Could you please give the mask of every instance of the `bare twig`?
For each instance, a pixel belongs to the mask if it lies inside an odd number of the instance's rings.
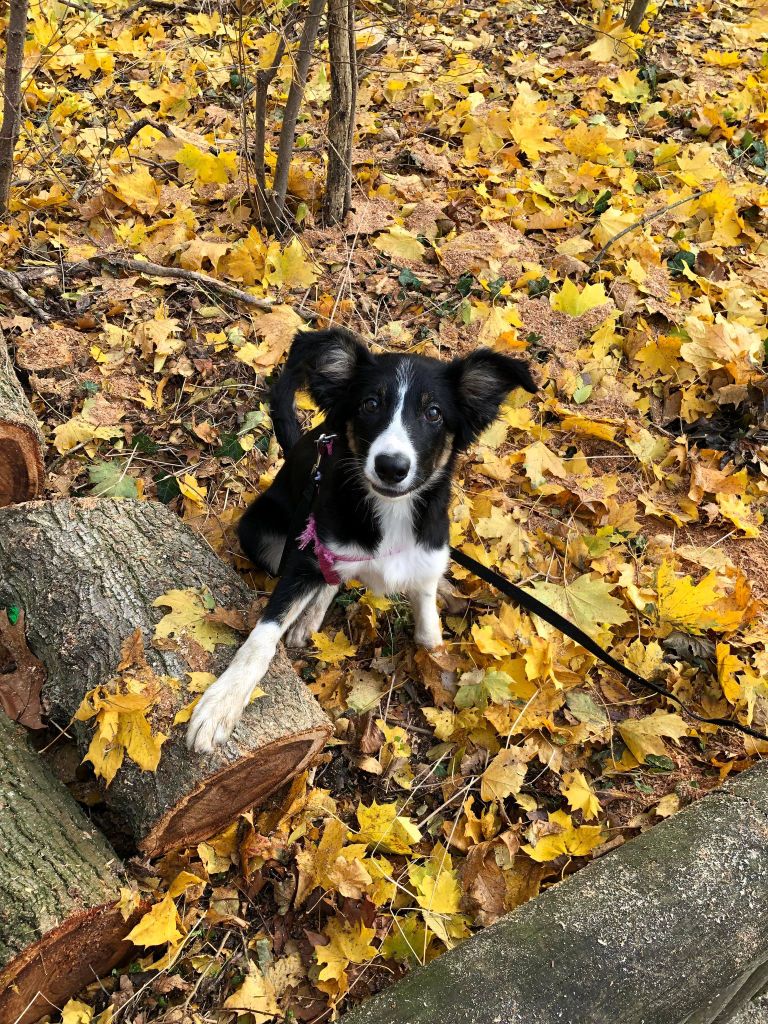
[[[702,197],[712,191],[713,185],[692,194],[645,215],[610,238],[588,265],[588,277],[594,273],[612,245],[626,235],[642,227],[675,208]]]
[[[142,117],[134,122],[127,130],[124,135],[122,141],[123,146],[127,146],[140,131],[145,127],[152,127],[164,135],[168,138],[173,138],[175,137],[172,131],[169,127],[158,122],[149,117]]]
[[[6,55],[4,81],[4,103],[2,127],[0,127],[0,216],[5,217],[8,212],[8,201],[13,172],[14,152],[19,133],[24,46],[26,37],[28,0],[10,0],[10,15],[6,39]]]
[[[52,318],[38,302],[26,291],[17,275],[10,271],[0,269],[0,288],[9,292],[20,302],[33,312],[39,319],[46,323],[50,322]]]

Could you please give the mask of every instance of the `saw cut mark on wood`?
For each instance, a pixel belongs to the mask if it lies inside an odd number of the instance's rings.
[[[246,612],[253,598],[238,576],[175,516],[159,503],[93,498],[19,505],[0,511],[0,606],[14,604],[25,611],[27,642],[48,673],[42,689],[42,706],[50,719],[73,735],[84,756],[94,735],[91,721],[72,721],[86,693],[114,678],[125,640],[140,629],[148,664],[156,675],[180,680],[178,687],[166,685],[152,710],[153,731],[167,735],[156,771],[144,771],[126,756],[105,793],[105,801],[141,851],[150,856],[207,839],[313,762],[331,733],[330,723],[281,650],[261,686],[266,694],[251,704],[230,741],[207,756],[186,749],[186,725],[173,725],[175,715],[197,695],[185,689],[191,668],[220,675],[238,648],[219,644],[210,656],[193,642],[152,644],[155,628],[164,611],[152,603],[172,590],[206,589],[218,608]]]
[[[26,501],[36,497],[42,490],[44,475],[42,437],[37,420],[16,376],[4,340],[0,335],[0,506]]]
[[[117,904],[121,891],[120,862],[103,837],[96,831],[65,788],[28,745],[24,731],[0,712],[0,1020],[5,1024],[30,1024],[64,1003],[96,977],[105,975],[134,948],[124,939],[145,909],[137,905],[125,917]]]

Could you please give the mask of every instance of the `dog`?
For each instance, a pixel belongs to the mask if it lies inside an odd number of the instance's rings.
[[[271,396],[272,423],[286,459],[270,487],[249,506],[238,526],[241,548],[257,567],[280,577],[259,621],[226,670],[202,695],[191,718],[186,742],[196,751],[207,752],[228,740],[284,636],[288,646],[301,646],[319,629],[341,583],[354,578],[377,594],[405,593],[412,605],[416,644],[431,650],[443,643],[436,597],[449,561],[449,506],[452,476],[457,458],[496,418],[502,403],[514,388],[537,391],[527,363],[485,348],[449,362],[417,355],[371,353],[355,335],[343,328],[297,333]],[[295,393],[304,386],[326,417],[322,425],[302,436],[295,406]],[[321,474],[307,522],[295,529],[295,516],[317,465]]]

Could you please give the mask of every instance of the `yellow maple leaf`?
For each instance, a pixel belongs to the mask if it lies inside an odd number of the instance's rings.
[[[534,860],[540,862],[551,861],[564,854],[571,856],[585,856],[603,841],[603,834],[600,826],[573,826],[571,816],[562,811],[549,814],[549,824],[557,827],[558,831],[537,838],[535,844],[526,845],[520,848]]]
[[[621,601],[610,593],[616,586],[586,573],[565,586],[543,581],[539,581],[528,585],[525,589],[551,608],[568,618],[587,632],[594,633],[597,626],[612,625],[620,625],[629,620],[629,616]]]
[[[560,147],[550,139],[557,137],[558,129],[546,119],[545,114],[548,108],[547,102],[522,79],[517,86],[518,94],[510,109],[508,118],[509,130],[513,138],[520,148],[530,160],[538,161],[541,154],[555,151]]]
[[[493,800],[503,800],[509,795],[519,793],[525,778],[527,770],[527,764],[520,749],[514,748],[502,749],[493,759],[483,773],[481,780],[481,799],[487,802]]]
[[[108,786],[122,764],[126,753],[144,770],[155,771],[159,762],[162,745],[168,737],[161,733],[154,734],[146,716],[159,697],[163,685],[169,682],[168,677],[157,677],[145,659],[141,630],[137,629],[122,645],[118,675],[104,684],[96,687],[85,695],[74,716],[77,721],[94,720],[95,731],[84,760],[92,763],[97,776],[104,778]]]
[[[266,259],[266,279],[268,283],[277,287],[298,288],[306,288],[313,284],[319,276],[319,271],[305,251],[298,237],[294,237],[281,253],[275,244],[269,246]]]
[[[602,283],[590,284],[585,285],[581,291],[570,278],[566,278],[559,292],[550,294],[550,304],[552,309],[576,317],[580,316],[592,309],[605,305],[609,300]]]
[[[730,646],[726,643],[717,643],[716,650],[718,680],[725,697],[733,706],[741,701],[741,686],[736,674],[744,671],[746,667],[738,657],[730,653]]]
[[[537,441],[525,448],[524,468],[533,488],[537,489],[545,483],[547,473],[562,479],[568,476],[568,469],[560,458],[550,451],[543,442]]]
[[[197,479],[193,474],[185,473],[177,482],[182,495],[197,505],[204,506],[207,495],[207,487],[199,483]]]
[[[349,832],[347,836],[371,847],[395,854],[408,854],[412,846],[422,840],[421,832],[409,817],[398,815],[396,804],[379,804],[374,800],[369,807],[360,803],[355,811],[359,825],[359,833]]]
[[[333,639],[321,632],[310,635],[315,645],[317,658],[327,664],[334,665],[338,664],[346,658],[355,656],[358,647],[352,644],[347,638],[342,631],[338,631]]]
[[[330,941],[327,945],[316,947],[315,952],[316,959],[321,968],[318,976],[321,981],[333,980],[339,982],[342,989],[346,989],[346,968],[350,963],[359,964],[372,960],[377,954],[377,949],[370,944],[375,935],[375,929],[366,927],[362,922],[352,925],[338,918],[333,918],[327,925],[325,932]]]
[[[560,790],[567,800],[572,810],[581,810],[586,821],[597,818],[601,807],[600,803],[591,788],[587,779],[581,771],[575,770],[564,775],[561,783]]]
[[[605,89],[613,101],[619,104],[628,105],[648,101],[650,94],[649,84],[638,77],[637,71],[635,68],[621,71],[615,79],[602,78],[599,82],[599,86]]]
[[[312,890],[318,885],[330,888],[327,881],[328,872],[340,855],[344,843],[345,827],[337,818],[330,818],[326,824],[320,842],[315,846],[309,843],[295,856],[299,875],[296,890],[295,905],[300,906]]]
[[[742,495],[720,493],[715,496],[718,507],[722,516],[730,521],[748,538],[756,538],[760,536],[760,527],[763,521],[763,515],[752,507]]]
[[[179,920],[175,903],[170,895],[166,895],[163,900],[156,904],[144,915],[127,936],[126,939],[140,946],[148,947],[177,942],[183,935],[179,928]]]
[[[307,325],[289,305],[274,306],[271,311],[253,317],[252,325],[256,333],[264,338],[257,344],[249,341],[239,347],[235,352],[236,358],[260,372],[271,369],[278,364],[288,350],[296,332]]]
[[[619,724],[618,728],[623,740],[633,756],[640,764],[644,763],[648,755],[667,757],[668,753],[663,737],[678,740],[689,733],[689,727],[679,714],[665,712],[658,710],[652,715],[636,719],[627,719]]]
[[[94,1011],[90,1006],[80,1001],[71,998],[63,1007],[61,1013],[61,1024],[91,1024]]]
[[[190,143],[186,143],[177,153],[175,157],[178,164],[187,168],[193,173],[196,182],[200,184],[225,184],[236,176],[238,163],[238,158],[236,152],[222,152],[217,155],[203,151]]]
[[[490,655],[498,659],[506,657],[514,650],[513,646],[497,633],[490,623],[482,625],[476,623],[472,625],[471,633],[474,644],[481,653]]]
[[[167,592],[153,601],[153,607],[167,607],[172,609],[165,614],[155,627],[154,635],[156,639],[189,637],[194,640],[211,654],[218,644],[233,646],[239,643],[235,634],[228,626],[208,620],[208,613],[214,609],[214,602],[210,596],[194,589],[177,590]]]
[[[96,441],[114,439],[123,435],[123,429],[117,426],[101,425],[95,425],[91,423],[81,414],[73,417],[65,423],[58,426],[54,429],[54,445],[61,454],[65,454],[78,445]]]
[[[731,594],[723,598],[718,589],[718,577],[712,570],[696,584],[690,576],[677,578],[670,563],[665,560],[660,566],[657,577],[658,611],[660,620],[693,634],[700,634],[710,629],[717,632],[728,632],[736,628],[755,611],[749,588],[744,582],[738,581]]]
[[[373,240],[373,246],[395,259],[415,260],[419,259],[424,255],[425,249],[423,245],[413,233],[399,225],[393,225],[389,230],[381,233]]]
[[[224,1010],[235,1010],[241,1013],[248,1012],[253,1015],[256,1024],[264,1024],[280,1014],[280,1008],[277,1001],[275,989],[272,981],[261,972],[255,964],[250,963],[248,971],[240,987],[226,999],[223,1005]]]
[[[176,876],[168,889],[168,895],[173,898],[177,897],[186,891],[190,887],[206,884],[206,879],[198,876],[186,870],[181,870]]]
[[[145,166],[141,166],[135,171],[124,174],[113,175],[107,185],[108,190],[129,207],[143,214],[152,215],[159,209],[161,200],[159,186]]]

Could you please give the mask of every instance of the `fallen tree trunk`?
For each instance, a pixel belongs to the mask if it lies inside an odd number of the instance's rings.
[[[94,829],[63,785],[54,778],[36,752],[29,748],[24,732],[0,712],[0,1020],[6,1024],[28,1024],[51,1011],[51,1004],[58,1007],[96,977],[105,974],[134,948],[124,938],[141,915],[142,908],[133,909],[126,920],[117,905],[121,892],[120,863],[102,836]]]
[[[191,670],[221,674],[241,638],[231,637],[236,646],[217,645],[209,655],[181,625],[176,640],[153,641],[156,625],[166,610],[152,603],[171,590],[209,594],[219,609],[247,611],[253,598],[236,574],[164,506],[154,503],[114,499],[75,499],[14,506],[0,512],[0,604],[18,604],[25,612],[28,644],[47,670],[41,701],[49,719],[73,733],[84,755],[94,734],[92,721],[72,721],[86,693],[114,678],[125,653],[126,642],[140,629],[150,674],[155,673],[152,684],[161,690],[148,715],[153,732],[167,735],[156,771],[144,771],[126,755],[106,791],[106,801],[142,851],[151,855],[207,838],[307,766],[321,750],[330,732],[329,722],[281,650],[261,686],[267,695],[250,704],[231,740],[208,756],[189,751],[185,745],[186,724],[174,725],[175,715],[198,695],[187,688]]]
[[[342,1017],[342,1024],[467,1024],[551,1024],[556,1021],[591,1024],[619,1021],[625,1024],[727,1024],[736,1010],[768,984],[768,766],[764,762],[600,859]]]
[[[41,492],[44,476],[42,437],[38,423],[16,377],[4,340],[0,335],[0,506],[26,501],[37,496]]]

